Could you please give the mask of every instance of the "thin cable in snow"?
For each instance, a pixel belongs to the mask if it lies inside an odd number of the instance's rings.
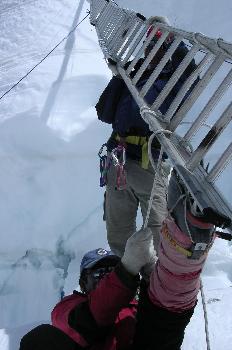
[[[203,287],[202,279],[200,279],[200,289],[202,301],[203,308],[204,314],[205,328],[206,342],[207,346],[207,350],[211,350],[210,344],[209,333],[208,321],[206,305],[204,292]]]
[[[76,29],[90,14],[90,12],[88,12],[86,16],[75,26],[73,28],[59,43],[55,46],[32,68],[19,80],[9,89],[0,97],[0,100],[5,96],[13,89],[18,85],[19,85],[21,81],[25,79],[30,73],[44,61],[53,51],[71,35]]]

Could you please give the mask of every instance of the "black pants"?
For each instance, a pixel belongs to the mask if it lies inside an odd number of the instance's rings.
[[[137,326],[133,346],[133,350],[179,350],[183,341],[185,329],[193,314],[194,308],[184,312],[180,313],[171,312],[163,308],[158,307],[152,304],[147,293],[147,287],[144,281],[141,285],[139,302],[137,316]]]
[[[59,329],[48,324],[42,324],[32,330],[28,333],[21,339],[20,346],[20,350],[76,350],[83,349],[79,345]]]

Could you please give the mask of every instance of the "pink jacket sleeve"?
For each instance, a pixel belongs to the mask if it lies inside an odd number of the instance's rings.
[[[174,312],[181,312],[190,309],[196,304],[197,296],[200,286],[200,274],[204,265],[207,255],[208,254],[203,255],[199,260],[188,259],[186,255],[176,249],[165,236],[161,232],[160,237],[160,245],[158,255],[159,259],[151,276],[149,291],[149,296],[153,304],[167,309]],[[164,221],[163,228],[167,229],[169,234],[179,246],[180,246],[187,250],[191,245],[191,241],[189,237],[181,231],[172,219],[173,218],[169,218]]]

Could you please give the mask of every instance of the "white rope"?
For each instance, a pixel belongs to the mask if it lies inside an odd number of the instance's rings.
[[[210,344],[209,334],[208,319],[206,305],[204,292],[203,287],[203,283],[201,278],[200,280],[200,287],[202,302],[204,314],[205,329],[206,341],[207,346],[207,350],[209,350],[211,349]]]
[[[149,159],[154,170],[154,179],[150,197],[147,211],[145,220],[143,225],[143,229],[147,227],[152,205],[154,195],[156,186],[157,176],[160,173],[161,169],[161,165],[163,153],[163,147],[161,146],[159,157],[156,165],[154,161],[152,155],[151,148],[152,142],[155,136],[159,133],[166,133],[170,134],[171,132],[167,130],[160,129],[152,134],[149,139],[148,146],[148,151]],[[207,350],[211,350],[210,343],[209,335],[208,320],[206,305],[204,292],[202,280],[200,278],[200,287],[202,302],[204,314],[205,332],[206,338]],[[177,202],[179,202],[180,198],[183,198],[183,194],[178,200]],[[190,237],[191,238],[192,238],[190,233],[189,231]],[[186,207],[185,205],[185,209],[186,211]],[[185,216],[186,218],[186,213]]]
[[[163,154],[164,153],[162,145],[161,147],[159,157],[157,163],[154,162],[151,149],[152,142],[155,136],[160,133],[165,133],[170,134],[172,133],[168,130],[161,129],[156,131],[150,136],[148,143],[148,154],[150,162],[154,170],[154,179],[150,197],[148,205],[148,207],[145,220],[144,221],[143,228],[146,228],[148,224],[148,221],[149,219],[152,206],[153,199],[154,197],[157,179],[157,175],[160,174],[161,170],[161,166]],[[161,179],[163,178],[161,177],[160,177]]]

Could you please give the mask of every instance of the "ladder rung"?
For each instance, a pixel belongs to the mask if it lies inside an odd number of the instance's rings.
[[[199,49],[199,45],[195,44],[187,54],[183,60],[175,71],[172,76],[169,80],[165,87],[158,96],[157,98],[151,107],[153,109],[158,109],[158,108],[163,102],[168,95],[171,90],[178,81],[182,74],[188,66],[192,60]]]
[[[122,29],[123,23],[124,21],[125,23],[125,15],[124,11],[121,10],[118,15],[117,18],[118,19],[114,29],[112,33],[112,39],[111,39],[108,47],[109,53],[114,47],[115,43],[120,35],[120,30]],[[114,34],[115,32],[115,36]]]
[[[176,97],[170,106],[167,112],[164,117],[165,122],[170,122],[170,121],[174,114],[186,95],[189,90],[193,84],[199,76],[199,75],[212,58],[212,54],[208,53],[190,76],[183,85],[179,91]],[[194,92],[195,91],[192,91],[191,96],[193,96]]]
[[[205,121],[207,118],[209,114],[214,108],[220,100],[224,94],[231,84],[232,82],[232,68],[228,74],[214,93],[208,102],[190,128],[186,133],[183,138],[184,141],[188,141],[194,136]]]
[[[151,33],[147,39],[146,39],[141,47],[135,57],[132,61],[128,67],[126,71],[127,75],[129,75],[134,67],[137,63],[141,57],[143,55],[146,48],[149,44],[155,34],[157,30],[158,25],[156,24],[153,29]],[[146,29],[147,31],[147,28]]]
[[[228,165],[232,158],[232,141],[220,158],[208,174],[207,179],[210,182],[214,182],[218,176],[222,173],[227,165]]]
[[[212,146],[219,136],[223,131],[232,119],[232,101],[221,116],[216,122],[201,142],[197,149],[196,149],[187,163],[187,168],[191,171],[196,167],[203,158],[208,151]]]
[[[128,21],[128,19],[124,12],[121,18],[121,24],[115,37],[114,41],[112,41],[111,50],[111,52],[115,59],[117,59],[117,53],[121,46],[122,46],[122,42],[123,34],[127,31],[128,27],[128,24],[129,24],[131,20],[131,18],[129,22]]]
[[[169,33],[167,30],[165,33],[163,33],[162,37],[159,39],[154,47],[148,55],[144,61],[142,65],[136,74],[132,81],[132,82],[135,86],[136,84],[139,80],[144,72],[147,68],[150,63],[155,55],[162,45],[166,39],[168,37]]]
[[[99,25],[98,28],[99,32],[102,33],[105,25],[105,22],[106,24],[108,19],[109,13],[113,10],[111,6],[107,5],[106,5],[103,10],[100,14],[98,18]]]
[[[143,87],[140,94],[143,98],[145,96],[151,87],[155,80],[156,80],[163,69],[168,62],[171,57],[182,40],[182,38],[180,37],[176,37],[174,41],[171,45],[171,46],[165,54],[158,65],[155,69],[146,83]]]
[[[121,59],[121,58],[128,48],[129,47],[130,47],[137,33],[141,28],[141,22],[140,24],[137,20],[134,25],[128,33],[125,39],[124,40],[122,47],[121,45],[120,53],[117,55],[119,60]]]
[[[112,40],[114,43],[115,39],[115,36],[119,29],[121,25],[121,19],[123,15],[123,11],[122,10],[117,13],[117,18],[118,20],[115,24],[115,21],[113,21],[111,22],[112,30],[111,30],[107,39],[107,43],[106,44],[108,45],[108,49],[110,49]],[[113,17],[115,16],[113,13]]]
[[[141,40],[144,36],[146,32],[146,27],[143,27],[142,30],[138,36],[135,40],[133,44],[132,44],[130,49],[129,49],[127,54],[124,59],[123,58],[122,65],[123,65],[127,63],[128,59],[130,59],[130,58],[132,54],[138,46],[141,41]]]
[[[223,63],[224,62],[224,58],[222,55],[215,58],[203,76],[191,92],[191,93],[186,99],[183,104],[176,113],[175,115],[170,122],[169,130],[174,131],[186,115],[198,98],[204,90]],[[208,62],[209,62],[212,57],[213,56],[209,53],[208,53],[205,58],[205,62],[203,62],[205,66]],[[183,96],[186,93],[187,89],[185,91],[186,85],[185,87],[185,83],[180,92]],[[192,82],[196,79],[195,75],[193,80],[192,78]],[[199,71],[200,74],[201,67],[200,67]]]

